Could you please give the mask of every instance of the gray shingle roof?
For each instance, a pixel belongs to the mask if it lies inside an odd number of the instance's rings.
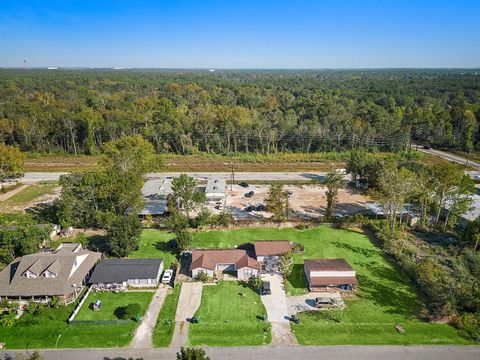
[[[120,283],[132,279],[152,279],[157,278],[160,268],[163,262],[163,259],[104,259],[96,266],[92,275],[88,283],[96,284],[101,283]]]
[[[71,248],[72,252],[64,249],[61,251],[27,255],[16,259],[4,269],[0,273],[0,296],[18,297],[66,295],[76,287],[81,286],[83,280],[96,263],[101,257],[100,253],[84,250]],[[28,269],[38,276],[33,278],[28,278],[25,273]],[[44,276],[46,270],[50,270],[56,277],[48,277]]]

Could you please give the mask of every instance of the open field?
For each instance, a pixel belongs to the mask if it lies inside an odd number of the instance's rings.
[[[36,184],[30,185],[24,188],[6,200],[0,203],[0,211],[5,212],[21,212],[35,204],[35,203],[52,201],[58,195],[58,183],[53,181],[49,182],[40,182]]]
[[[455,329],[449,325],[428,323],[422,320],[421,313],[423,308],[421,296],[416,292],[409,278],[400,271],[397,267],[384,257],[382,251],[378,248],[362,233],[351,231],[333,229],[327,226],[323,226],[307,230],[262,228],[225,231],[205,231],[194,233],[194,241],[191,247],[206,248],[231,248],[238,244],[260,240],[289,240],[299,242],[305,246],[305,254],[295,254],[294,272],[285,283],[287,294],[294,295],[308,293],[303,272],[303,258],[345,258],[358,273],[359,285],[355,295],[346,301],[347,307],[339,322],[302,315],[302,324],[294,326],[295,334],[300,343],[305,344],[465,344],[469,342],[460,337]],[[158,242],[163,238],[165,243],[169,237],[165,235],[156,236],[148,235],[156,243],[155,247],[149,246],[155,252],[155,256],[161,257],[168,253],[168,246],[159,246]],[[397,334],[394,327],[398,322],[407,330],[405,334]],[[354,333],[355,337],[347,335]],[[193,344],[200,344],[199,340]]]
[[[178,301],[182,284],[178,282],[172,292],[168,293],[158,317],[156,326],[153,332],[152,339],[153,345],[156,347],[167,347],[171,342],[175,326],[175,315]]]
[[[119,293],[108,292],[90,293],[82,307],[75,318],[75,320],[118,320],[118,318],[115,314],[115,310],[120,307],[123,307],[133,303],[137,303],[141,306],[142,314],[144,313],[153,296],[153,292],[133,292],[132,291]],[[100,311],[95,311],[89,306],[96,301],[101,299],[102,307]]]
[[[75,348],[114,347],[125,346],[129,344],[132,338],[138,323],[131,321],[127,324],[92,325],[82,324],[68,325],[67,320],[73,309],[74,305],[73,304],[66,306],[62,306],[55,309],[46,307],[42,310],[41,314],[37,315],[24,314],[13,327],[0,327],[0,337],[1,341],[6,343],[7,348],[12,349],[18,349],[61,348]]]
[[[264,155],[251,153],[228,156],[224,155],[201,153],[194,155],[185,155],[167,154],[163,156],[166,166],[165,171],[176,172],[194,172],[198,171],[209,172],[220,172],[231,171],[231,163],[234,162],[234,168],[236,172],[248,171],[265,172],[275,171],[279,172],[304,171],[328,171],[332,165],[338,167],[344,167],[350,152],[333,152],[303,153],[281,153]],[[71,155],[43,155],[33,154],[26,159],[25,172],[59,172],[90,171],[95,169],[98,165],[101,156]],[[418,152],[413,152],[408,156],[420,161],[428,163],[444,160],[439,158]],[[375,153],[375,156],[383,158],[388,157],[401,157],[406,155],[387,153]]]
[[[218,285],[204,286],[201,305],[195,315],[200,318],[200,323],[189,325],[189,341],[191,345],[228,346],[239,346],[268,344],[271,340],[271,335],[268,323],[257,318],[262,314],[267,313],[257,293],[246,285],[235,281],[222,281]]]

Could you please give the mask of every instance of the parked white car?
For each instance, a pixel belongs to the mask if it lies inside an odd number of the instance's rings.
[[[170,283],[173,275],[173,270],[169,269],[164,272],[164,273],[161,280],[162,283],[166,284]]]

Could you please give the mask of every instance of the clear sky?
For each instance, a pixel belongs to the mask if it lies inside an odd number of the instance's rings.
[[[21,67],[25,58],[29,66],[189,68],[339,68],[420,67],[480,67],[480,0],[386,0],[382,1],[360,0],[316,0],[158,0],[154,1],[68,0],[0,0],[0,66]]]

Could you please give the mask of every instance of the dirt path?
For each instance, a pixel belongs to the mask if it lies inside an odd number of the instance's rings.
[[[164,287],[160,287],[156,291],[140,324],[136,331],[133,339],[129,347],[138,348],[152,348],[152,334],[157,322],[158,315],[161,309],[165,299],[168,290]]]
[[[183,283],[182,286],[176,312],[175,320],[176,320],[174,332],[171,347],[179,347],[188,345],[188,330],[189,324],[187,320],[193,316],[200,306],[201,302],[203,283],[199,282],[195,282],[191,283]]]
[[[3,201],[7,200],[16,194],[22,191],[31,185],[21,185],[21,186],[6,193],[0,195],[0,202]]]

